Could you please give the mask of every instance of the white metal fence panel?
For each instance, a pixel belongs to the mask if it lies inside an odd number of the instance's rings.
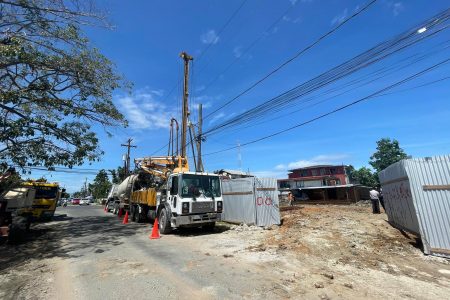
[[[389,221],[396,225],[398,227],[408,230],[417,234],[420,234],[420,230],[411,192],[410,184],[404,165],[404,161],[389,166],[389,167],[378,174],[382,184],[383,194],[386,211]]]
[[[237,223],[244,223],[248,225],[267,226],[275,224],[280,225],[280,216],[277,189],[277,183],[276,179],[267,178],[261,179],[250,177],[251,178],[229,179],[223,179],[222,181],[224,208],[222,219],[225,221]]]
[[[254,202],[254,196],[253,191],[254,187],[253,178],[242,178],[240,179],[222,180],[223,202],[223,207],[222,220],[235,223],[245,223],[249,225],[256,224],[256,214]]]
[[[450,257],[450,155],[441,156],[404,160],[396,163],[383,170],[379,175],[386,201],[386,208],[390,221],[409,230],[420,234],[424,247],[424,253]]]
[[[421,234],[425,252],[426,253],[450,257],[450,155],[445,156],[438,156],[430,158],[424,158],[409,160],[406,161],[406,168],[412,187],[411,191],[415,200],[415,204],[421,229]]]
[[[276,179],[272,178],[255,178],[255,193],[256,215],[256,225],[261,226],[269,226],[275,224],[280,225],[280,216],[278,196],[277,187],[277,183]]]

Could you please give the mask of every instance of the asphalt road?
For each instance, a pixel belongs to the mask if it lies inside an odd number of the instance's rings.
[[[156,240],[150,240],[151,225],[131,223],[123,226],[117,216],[104,212],[100,206],[69,206],[58,208],[53,222],[47,224],[42,238],[38,237],[32,248],[22,253],[24,261],[27,257],[36,256],[52,261],[55,279],[53,295],[61,299],[214,299],[269,298],[274,295],[268,288],[272,286],[270,276],[264,276],[271,271],[259,265],[235,260],[232,256],[220,256],[205,252],[203,245],[215,239],[226,228],[221,228],[210,234],[199,229],[183,230]],[[15,259],[20,259],[20,255],[16,255]]]

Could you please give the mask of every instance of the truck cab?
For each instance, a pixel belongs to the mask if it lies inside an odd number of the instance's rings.
[[[180,173],[175,173],[170,175],[165,186],[161,191],[158,201],[158,214],[160,230],[163,233],[168,233],[173,228],[195,226],[200,226],[208,228],[213,228],[216,221],[220,221],[223,208],[223,203],[219,176],[215,174],[192,172],[184,172]]]

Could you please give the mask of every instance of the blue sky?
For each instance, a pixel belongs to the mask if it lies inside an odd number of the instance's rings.
[[[138,148],[132,150],[132,158],[149,155],[168,142],[168,123],[172,116],[180,119],[180,110],[182,63],[178,53],[185,50],[195,58],[191,83],[192,121],[196,121],[196,103],[204,103],[204,116],[236,95],[364,5],[365,1],[337,0],[306,0],[290,1],[248,0],[227,27],[219,34],[220,29],[242,2],[241,0],[167,1],[102,1],[98,5],[107,9],[115,29],[89,28],[86,33],[93,45],[114,62],[118,71],[134,84],[132,92],[116,91],[113,100],[129,121],[129,127],[112,129],[113,137],[109,138],[101,128],[95,128],[101,139],[101,147],[105,152],[101,162],[85,165],[80,168],[107,169],[122,165],[122,155],[126,149],[119,146],[131,136]],[[408,154],[417,157],[449,153],[450,139],[448,128],[450,118],[449,81],[444,81],[425,87],[394,93],[365,102],[316,122],[264,141],[241,148],[242,168],[262,176],[286,177],[286,169],[318,163],[352,164],[357,167],[366,166],[379,138],[388,137],[397,139]],[[271,98],[337,65],[380,42],[413,26],[447,8],[449,1],[397,1],[379,0],[368,10],[346,24],[339,30],[238,100],[205,120],[204,125],[206,129]],[[265,120],[275,116],[282,116],[274,121],[223,132],[208,138],[202,151],[206,154],[236,145],[294,125],[357,99],[446,57],[447,50],[427,60],[316,106],[289,115],[298,106],[292,105],[278,115],[265,116]],[[239,169],[238,153],[237,149],[203,157],[207,171],[223,168]],[[50,180],[60,181],[71,192],[79,189],[85,178],[92,180],[94,175],[85,176],[77,174],[34,172],[33,176],[45,175]],[[370,68],[367,72],[392,64],[405,56],[423,52],[440,42],[444,42],[446,32],[432,41],[409,50]],[[395,91],[438,79],[450,74],[450,66],[443,67]],[[238,56],[238,61],[225,73],[220,73]],[[243,50],[261,37],[251,50],[243,55]],[[281,20],[267,32],[267,28],[277,20]],[[212,84],[207,86],[218,74],[222,75]],[[358,78],[363,72],[350,78]]]

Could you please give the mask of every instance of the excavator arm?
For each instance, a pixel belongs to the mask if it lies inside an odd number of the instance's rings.
[[[185,172],[189,171],[189,167],[188,163],[187,158],[180,156],[156,156],[154,157],[149,157],[139,158],[135,159],[135,163],[137,167],[148,173],[166,180],[171,173]]]

